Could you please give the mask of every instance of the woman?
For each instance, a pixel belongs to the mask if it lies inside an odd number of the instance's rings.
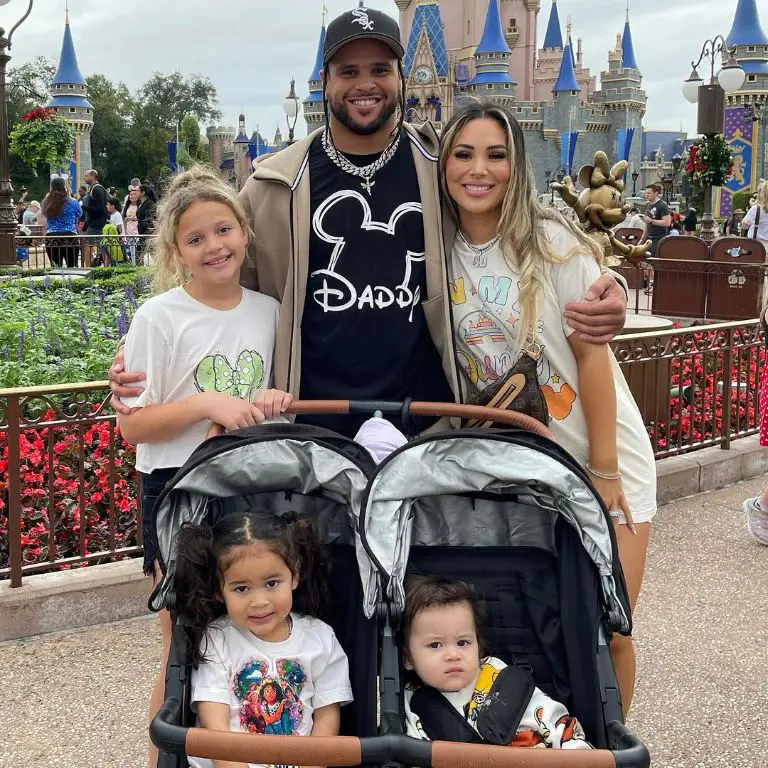
[[[554,436],[586,469],[616,523],[619,552],[632,609],[637,602],[643,575],[651,519],[656,511],[655,464],[650,442],[637,406],[607,345],[590,345],[569,327],[564,307],[579,299],[600,274],[598,246],[556,211],[539,205],[526,155],[523,135],[517,120],[504,108],[489,104],[472,104],[454,115],[443,130],[440,163],[442,187],[459,228],[449,258],[452,317],[458,356],[465,374],[465,391],[481,391],[513,367],[523,348],[541,351],[537,370],[539,384],[548,403]],[[625,712],[631,704],[635,677],[635,660],[631,637],[615,636],[611,646]]]
[[[124,232],[131,262],[136,263],[136,256],[139,231],[138,212],[140,205],[140,190],[131,188],[126,198],[122,214],[124,225]]]
[[[765,245],[768,252],[768,181],[762,181],[758,188],[755,203],[746,214],[741,223],[742,230],[747,237],[757,238]]]
[[[147,236],[151,233],[156,213],[156,196],[153,188],[147,185],[141,185],[139,189],[140,193],[140,204],[137,211],[138,230],[138,234],[144,236],[139,238],[136,255],[136,264],[143,264],[144,260],[143,256],[147,243]]]
[[[80,251],[77,227],[77,222],[82,214],[81,204],[70,196],[66,181],[59,177],[53,177],[50,182],[50,189],[42,204],[42,211],[47,220],[46,229],[46,250],[51,264],[57,268],[64,266],[71,268],[77,266]]]

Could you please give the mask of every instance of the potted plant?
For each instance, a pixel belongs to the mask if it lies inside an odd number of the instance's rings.
[[[9,151],[18,157],[34,171],[41,166],[48,166],[53,170],[63,167],[71,158],[74,134],[69,124],[52,109],[46,108],[38,108],[21,116],[20,120],[10,133]]]

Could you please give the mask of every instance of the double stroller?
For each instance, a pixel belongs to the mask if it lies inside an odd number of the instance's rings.
[[[215,510],[258,507],[280,515],[290,510],[312,517],[332,559],[330,623],[348,657],[355,702],[342,708],[340,737],[282,736],[214,731],[194,727],[184,631],[176,625],[167,667],[165,703],[150,726],[151,739],[160,748],[160,768],[185,768],[187,755],[256,764],[349,766],[356,765],[455,766],[613,766],[647,768],[650,754],[624,727],[619,692],[607,644],[612,632],[630,633],[630,613],[612,523],[583,469],[551,440],[538,422],[525,422],[534,431],[497,426],[526,420],[518,414],[481,409],[498,425],[493,428],[445,431],[419,437],[391,454],[378,467],[363,446],[327,430],[298,424],[264,424],[212,438],[199,447],[157,500],[156,512],[159,553],[164,577],[150,599],[151,609],[174,608],[173,582],[176,535],[184,522],[200,522]],[[486,644],[489,655],[530,665],[536,685],[578,717],[595,751],[518,749],[480,744],[418,740],[404,735],[403,670],[397,634],[404,605],[403,580],[411,571],[463,580],[474,584],[485,598],[488,617]],[[416,403],[315,403],[314,412],[390,413],[409,408],[411,413],[460,416],[463,406]],[[306,412],[311,403],[294,403],[293,412]]]

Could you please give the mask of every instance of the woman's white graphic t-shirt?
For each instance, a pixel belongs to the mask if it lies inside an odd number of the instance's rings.
[[[498,243],[479,254],[456,237],[451,258],[451,308],[459,362],[472,389],[480,391],[507,373],[518,359],[515,353],[519,319],[519,274],[507,262]],[[538,380],[547,403],[551,419],[550,427],[557,441],[583,466],[589,458],[587,425],[579,396],[578,365],[567,339],[573,331],[564,317],[566,304],[582,300],[587,289],[600,277],[600,268],[590,253],[578,250],[578,241],[564,226],[547,222],[547,233],[555,253],[562,256],[574,252],[566,261],[548,266],[536,337],[543,350],[538,365]],[[617,399],[617,436],[618,458],[624,488],[635,523],[648,521],[656,511],[656,475],[652,448],[638,408],[615,359],[611,355]]]
[[[202,648],[208,660],[192,672],[192,703],[209,702],[227,704],[230,709],[230,727],[232,731],[280,735],[309,735],[313,727],[313,710],[333,704],[345,704],[353,701],[347,658],[330,626],[318,619],[291,614],[292,630],[287,640],[280,642],[266,642],[236,625],[226,616],[211,624],[203,640]],[[190,765],[196,768],[211,768],[211,761],[189,757]]]
[[[256,392],[270,385],[279,305],[272,297],[243,288],[240,305],[230,310],[217,310],[193,299],[183,287],[177,287],[152,298],[139,307],[131,322],[125,345],[125,370],[146,372],[145,390],[138,397],[123,399],[132,408],[177,401],[201,392],[216,392],[252,400]],[[137,447],[136,466],[139,471],[150,474],[154,469],[180,467],[205,438],[211,422],[205,421],[194,425],[174,439],[154,444],[141,443]]]

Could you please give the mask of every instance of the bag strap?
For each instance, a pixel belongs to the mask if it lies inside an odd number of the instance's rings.
[[[754,225],[754,230],[753,239],[757,239],[758,233],[758,229],[760,218],[762,208],[758,204]]]

